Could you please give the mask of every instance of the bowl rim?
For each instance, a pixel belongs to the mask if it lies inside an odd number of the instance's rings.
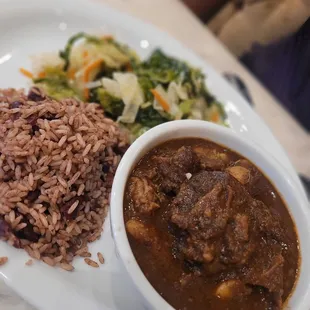
[[[196,120],[180,120],[162,124],[151,129],[136,140],[128,149],[122,159],[119,165],[114,178],[111,195],[110,212],[111,229],[116,248],[117,253],[134,284],[149,306],[153,309],[170,310],[174,309],[152,286],[140,268],[134,256],[128,240],[124,222],[123,211],[123,197],[127,180],[132,170],[138,161],[150,150],[163,142],[175,139],[188,138],[199,138],[206,139],[227,147],[245,157],[250,159],[255,165],[259,167],[272,183],[284,200],[296,227],[298,239],[300,243],[302,235],[303,243],[300,244],[300,253],[301,257],[300,270],[306,269],[306,277],[308,277],[309,283],[303,281],[300,289],[301,275],[301,271],[298,277],[295,286],[289,298],[289,304],[296,294],[297,289],[301,291],[294,301],[297,305],[293,310],[309,310],[310,301],[310,265],[305,264],[303,249],[305,248],[306,253],[310,254],[310,246],[305,241],[310,239],[310,211],[309,204],[301,191],[296,185],[293,179],[285,169],[275,158],[252,141],[247,140],[230,129],[209,122]],[[306,224],[301,227],[297,227],[296,217],[292,214],[296,206],[302,214],[302,221]],[[262,161],[272,170],[267,173],[262,167]],[[273,178],[278,178],[281,185],[277,186]],[[295,202],[294,207],[288,203],[288,200]],[[279,190],[279,186],[288,189],[284,191]],[[190,132],[197,132],[191,136]],[[236,143],[236,147],[229,144]],[[243,155],[245,151],[248,155]],[[241,151],[239,148],[245,148]]]

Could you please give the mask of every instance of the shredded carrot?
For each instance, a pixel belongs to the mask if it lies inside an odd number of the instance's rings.
[[[213,112],[211,117],[211,121],[216,123],[217,121],[218,123],[220,116],[219,118],[219,113],[217,112]]]
[[[92,71],[100,66],[103,62],[103,60],[102,59],[98,59],[87,65],[87,66],[84,71],[83,80],[84,84],[88,83],[90,78],[90,75],[91,71]],[[84,96],[85,100],[88,100],[89,98],[89,90],[86,88],[84,88]]]
[[[89,78],[91,71],[92,71],[97,68],[102,64],[103,60],[102,59],[98,59],[94,61],[88,65],[87,66],[84,71],[83,80],[84,83],[88,83],[89,82]]]
[[[23,68],[20,68],[20,72],[25,76],[31,79],[33,79],[33,74],[29,71]]]
[[[70,80],[74,79],[76,72],[76,70],[72,68],[71,67],[68,71],[67,75],[69,79],[72,79]]]
[[[158,102],[163,108],[166,112],[169,112],[170,109],[169,105],[163,97],[158,93],[156,89],[152,89],[150,90],[152,94],[153,94],[155,98]]]
[[[87,59],[89,54],[87,50],[84,50],[82,56],[84,60],[83,62],[83,66],[86,66],[88,62]]]
[[[38,74],[38,78],[42,78],[46,77],[46,73],[43,71]]]

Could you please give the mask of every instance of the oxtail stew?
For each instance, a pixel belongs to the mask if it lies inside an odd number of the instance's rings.
[[[176,309],[188,310],[213,309],[219,310],[226,309],[236,310],[245,309],[257,310],[262,309],[282,309],[294,287],[297,278],[300,258],[297,235],[293,221],[280,195],[271,183],[255,165],[235,152],[209,141],[193,138],[178,140],[172,140],[156,147],[142,157],[132,172],[127,183],[124,199],[124,217],[129,241],[138,264],[149,281],[161,296]]]

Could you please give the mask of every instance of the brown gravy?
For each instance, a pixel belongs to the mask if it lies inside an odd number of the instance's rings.
[[[213,309],[219,310],[226,309],[236,310],[245,309],[281,309],[292,291],[298,275],[299,257],[298,239],[293,221],[280,195],[268,179],[251,163],[235,152],[209,141],[193,138],[172,140],[156,147],[143,156],[132,172],[127,184],[124,199],[124,215],[129,241],[138,264],[149,281],[161,296],[176,309],[188,310]]]

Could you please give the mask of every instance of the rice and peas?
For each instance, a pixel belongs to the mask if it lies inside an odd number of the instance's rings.
[[[56,101],[47,97],[37,88],[32,88],[27,96],[22,91],[8,90],[0,90],[0,237],[15,247],[25,249],[32,258],[39,259],[52,266],[58,265],[67,270],[73,270],[71,263],[76,254],[88,259],[84,261],[92,266],[97,267],[89,257],[88,243],[100,238],[107,210],[114,173],[127,144],[126,136],[112,120],[104,117],[99,104],[85,103],[72,99]],[[103,261],[101,252],[98,256]]]

